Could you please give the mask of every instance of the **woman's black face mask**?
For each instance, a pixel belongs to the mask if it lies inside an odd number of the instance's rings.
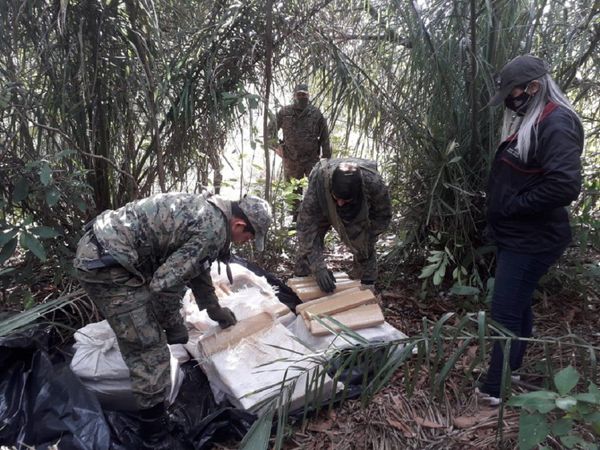
[[[531,100],[532,96],[526,92],[527,86],[524,91],[519,95],[515,97],[511,96],[512,95],[507,96],[504,102],[506,107],[514,111],[519,115],[525,115]]]

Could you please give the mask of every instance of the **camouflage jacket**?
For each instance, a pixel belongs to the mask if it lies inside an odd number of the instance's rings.
[[[323,258],[324,238],[329,226],[335,228],[343,242],[348,245],[359,261],[366,261],[373,258],[374,245],[378,235],[385,231],[389,225],[391,218],[391,203],[388,188],[377,170],[375,162],[357,158],[338,158],[340,159],[323,160],[314,167],[310,175],[308,187],[301,204],[297,224],[297,236],[299,248],[299,258],[307,258],[313,273],[320,268],[326,267]],[[344,223],[338,215],[335,204],[331,195],[331,180],[334,169],[343,161],[352,161],[358,163],[361,171],[363,187],[363,203],[360,211],[356,218],[349,223]]]
[[[326,121],[319,109],[313,105],[309,104],[303,111],[294,105],[288,105],[283,107],[276,115],[276,121],[270,123],[268,132],[270,137],[276,142],[278,129],[283,129],[283,157],[288,160],[305,162],[310,161],[317,161],[320,157],[327,158],[331,158],[331,150],[329,138],[329,132]]]
[[[231,202],[216,196],[187,194],[183,193],[169,193],[156,195],[137,201],[132,202],[119,209],[106,211],[96,218],[93,228],[94,233],[100,245],[124,267],[131,272],[137,275],[155,292],[179,285],[190,285],[198,303],[202,307],[217,301],[210,275],[210,264],[217,259],[224,259],[229,256],[230,236],[229,220],[231,216]]]

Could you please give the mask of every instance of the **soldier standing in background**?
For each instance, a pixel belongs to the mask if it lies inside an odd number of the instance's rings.
[[[236,318],[230,310],[219,305],[210,275],[210,264],[216,260],[228,262],[231,242],[244,243],[254,238],[257,250],[263,251],[266,232],[271,222],[271,209],[265,201],[248,195],[238,202],[227,201],[218,196],[172,193],[152,196],[103,213],[87,229],[78,246],[74,263],[80,283],[115,332],[121,353],[130,371],[133,393],[140,411],[141,426],[140,431],[145,449],[176,449],[178,444],[168,431],[165,401],[170,386],[170,355],[167,344],[187,343],[188,334],[179,311],[186,286],[190,286],[200,310],[206,309],[209,317],[224,328],[236,324]]]
[[[277,133],[280,128],[283,132],[283,142],[273,150],[283,159],[284,176],[286,181],[293,179],[300,179],[308,175],[320,158],[331,158],[331,150],[329,138],[329,132],[326,121],[319,109],[310,103],[307,84],[298,84],[294,91],[294,103],[283,107],[276,115],[276,120],[269,125],[268,135],[277,143]],[[294,223],[296,220],[299,200],[294,204],[293,211]],[[302,195],[301,188],[295,192]]]
[[[306,276],[312,273],[322,291],[331,293],[335,288],[335,280],[325,264],[323,256],[324,240],[327,231],[332,227],[336,230],[341,240],[350,248],[354,257],[351,278],[360,279],[363,286],[373,290],[377,275],[377,263],[375,245],[379,235],[388,228],[391,218],[391,203],[388,188],[378,171],[374,161],[356,158],[341,158],[339,159],[323,160],[316,165],[310,174],[308,187],[300,208],[297,227],[298,257],[295,269],[295,276]]]

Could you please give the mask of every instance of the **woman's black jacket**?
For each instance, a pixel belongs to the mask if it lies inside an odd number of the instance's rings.
[[[493,161],[487,191],[487,219],[492,238],[499,247],[521,253],[561,252],[566,248],[571,240],[571,231],[566,207],[579,196],[581,185],[581,156],[584,140],[583,129],[579,120],[570,110],[552,103],[548,103],[537,121],[537,132],[532,134],[532,141],[527,164],[519,158],[516,147],[518,134],[511,136],[500,144]]]

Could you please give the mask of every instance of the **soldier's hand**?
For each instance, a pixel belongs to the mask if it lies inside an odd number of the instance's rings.
[[[237,320],[233,312],[228,308],[216,305],[214,306],[210,306],[207,308],[207,312],[210,319],[218,322],[221,328],[228,328],[228,327],[236,324]]]
[[[317,283],[322,291],[329,293],[334,291],[336,286],[336,281],[333,273],[325,268],[321,268],[315,272],[315,276]]]
[[[278,156],[283,157],[283,147],[280,145],[275,148],[275,152]]]

